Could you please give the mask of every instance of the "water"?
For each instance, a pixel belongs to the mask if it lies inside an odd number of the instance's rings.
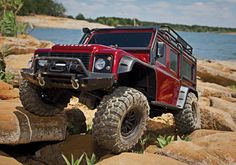
[[[228,60],[236,60],[236,35],[223,34],[213,33],[206,33],[186,32],[179,32],[182,37],[193,47],[195,56],[200,59],[207,59]],[[32,31],[31,34],[32,35],[37,38],[41,40],[46,40],[51,41],[55,43],[62,44],[74,44],[78,43],[82,35],[82,31],[80,30],[61,29],[41,28],[37,28]]]

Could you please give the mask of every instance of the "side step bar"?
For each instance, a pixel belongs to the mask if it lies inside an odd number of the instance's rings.
[[[173,106],[173,105],[166,104],[162,102],[158,101],[151,101],[150,103],[151,105],[161,107],[166,109],[167,110],[181,110],[181,108]]]

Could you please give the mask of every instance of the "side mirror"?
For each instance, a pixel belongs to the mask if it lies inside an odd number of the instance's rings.
[[[156,58],[160,58],[163,57],[165,52],[164,51],[164,45],[165,47],[164,42],[157,42],[156,45]]]
[[[92,33],[90,32],[92,31],[88,28],[84,28],[82,29],[83,33],[88,34]]]

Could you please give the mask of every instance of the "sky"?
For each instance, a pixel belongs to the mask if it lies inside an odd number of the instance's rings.
[[[127,18],[136,18],[140,20],[147,21],[152,21],[166,23],[172,23],[194,25],[221,26],[219,27],[232,27],[236,28],[236,0],[204,0],[200,1],[192,0],[113,0],[115,1],[109,0],[56,0],[64,5],[67,11],[66,14],[75,16],[79,13],[83,13],[86,18],[95,18],[101,16],[105,16],[109,17],[111,16]]]

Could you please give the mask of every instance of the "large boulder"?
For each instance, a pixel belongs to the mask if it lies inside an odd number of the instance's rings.
[[[198,75],[203,81],[215,83],[225,86],[235,85],[236,83],[236,69],[235,62],[224,62],[218,61],[202,60],[198,60],[197,73]]]
[[[148,153],[146,154],[128,153],[122,153],[122,154],[105,159],[97,163],[99,165],[111,165],[109,164],[116,165],[123,165],[127,164],[132,165],[141,165],[145,164],[150,165],[157,165],[155,164],[162,165],[170,164],[177,165],[185,165],[185,163],[175,160],[175,159],[164,156],[153,154]]]
[[[217,108],[212,107],[208,106],[202,106],[204,107],[200,107],[201,117],[201,127],[204,129],[223,130],[221,131],[236,131],[236,124],[233,119],[231,115],[227,112],[225,112]]]
[[[217,132],[219,133],[215,133],[204,136],[193,138],[191,142],[180,141],[176,141],[171,143],[162,149],[161,150],[157,150],[159,154],[170,157],[185,163],[194,165],[203,164],[212,164],[216,165],[229,164],[235,164],[236,162],[236,132]],[[199,133],[202,130],[198,130]],[[204,133],[206,134],[206,132],[204,129]]]
[[[176,129],[175,124],[174,118],[172,114],[168,113],[164,114],[163,114],[160,116],[152,118],[149,118],[148,122],[147,123],[147,131],[157,134],[170,134],[174,133]]]
[[[47,147],[42,148],[38,151],[36,153],[36,157],[39,161],[40,160],[46,164],[51,165],[56,165],[54,164],[60,165],[64,165],[65,163],[65,161],[63,159],[62,154],[65,155],[70,161],[71,155],[72,153],[75,159],[80,158],[80,156],[84,153],[86,153],[90,158],[93,153],[95,153],[97,157],[100,154],[96,152],[98,149],[94,139],[93,139],[92,135],[71,135],[64,141],[56,144],[45,146]]]
[[[0,100],[5,100],[14,99],[19,97],[19,93],[18,89],[14,88],[13,87],[13,86],[2,81],[0,81]]]
[[[22,165],[22,164],[10,156],[5,153],[1,151],[0,152],[0,164],[3,165]]]
[[[20,35],[16,38],[17,37],[1,37],[1,47],[8,51],[8,55],[16,54],[14,55],[20,55],[24,54],[33,53],[36,49],[41,48],[49,48],[53,45],[51,42],[47,41],[42,41],[38,40],[33,37],[29,35]]]
[[[197,88],[200,96],[203,97],[210,97],[227,98],[231,98],[233,93],[235,93],[235,91],[229,88],[219,85],[215,83],[213,83],[203,82],[198,80],[197,83]]]
[[[23,144],[32,142],[45,141],[55,141],[64,140],[66,136],[66,131],[67,125],[66,118],[64,114],[59,114],[55,116],[51,117],[40,117],[24,111],[20,102],[19,99],[14,99],[12,100],[0,101],[0,144],[9,144],[13,145],[18,144]]]
[[[210,102],[212,107],[217,108],[225,112],[230,114],[236,124],[236,101],[234,102],[229,102],[229,101],[214,97],[210,97]]]

